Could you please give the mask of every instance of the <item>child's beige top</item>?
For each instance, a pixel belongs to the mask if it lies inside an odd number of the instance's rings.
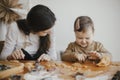
[[[94,51],[98,51],[96,52],[102,53],[103,57],[106,55],[107,56],[111,58],[111,53],[110,55],[109,51],[106,50],[102,44],[102,43],[94,41],[93,40],[92,44],[85,48],[83,48],[74,42],[71,42],[68,46],[65,51],[62,55],[62,60],[67,61],[72,61],[70,62],[78,61],[74,56],[74,54],[89,54],[86,52]]]

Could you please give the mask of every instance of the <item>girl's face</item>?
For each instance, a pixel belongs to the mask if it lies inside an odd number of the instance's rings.
[[[88,29],[87,31],[83,33],[84,32],[80,32],[76,31],[75,33],[76,39],[76,43],[82,47],[84,47],[84,48],[91,44],[93,40],[93,33],[91,29]]]
[[[47,36],[45,35],[50,34],[51,30],[52,29],[48,29],[46,30],[37,32],[36,34],[39,36]]]

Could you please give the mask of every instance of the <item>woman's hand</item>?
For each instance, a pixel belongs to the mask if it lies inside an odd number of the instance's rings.
[[[38,59],[38,61],[50,61],[51,59],[49,55],[47,54],[42,54]]]
[[[19,50],[15,50],[12,54],[7,57],[8,60],[13,60],[20,59],[24,59],[25,56],[21,50],[22,49],[17,49]]]
[[[102,54],[95,51],[90,51],[92,52],[88,52],[89,56],[88,55],[88,59],[101,59],[102,58]]]
[[[77,61],[84,62],[86,60],[87,56],[86,54],[75,54],[75,57],[79,60]]]

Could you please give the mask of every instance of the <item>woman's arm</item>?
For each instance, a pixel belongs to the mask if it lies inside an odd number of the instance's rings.
[[[0,57],[0,59],[4,60],[8,58],[7,57],[11,54],[14,49],[16,43],[17,37],[18,33],[17,35],[17,29],[16,31],[17,27],[16,29],[17,26],[15,22],[13,23],[8,26],[8,30],[6,36],[5,43],[2,51]]]
[[[57,60],[57,55],[56,50],[55,46],[56,48],[55,43],[55,37],[54,28],[53,28],[50,35],[51,44],[48,54],[50,55],[51,59],[56,60]]]

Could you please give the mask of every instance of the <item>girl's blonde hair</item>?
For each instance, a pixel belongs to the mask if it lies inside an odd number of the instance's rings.
[[[74,31],[77,32],[75,31],[82,32],[86,32],[90,27],[94,33],[94,26],[93,22],[91,18],[87,16],[80,16],[78,17],[77,17],[74,23]]]

